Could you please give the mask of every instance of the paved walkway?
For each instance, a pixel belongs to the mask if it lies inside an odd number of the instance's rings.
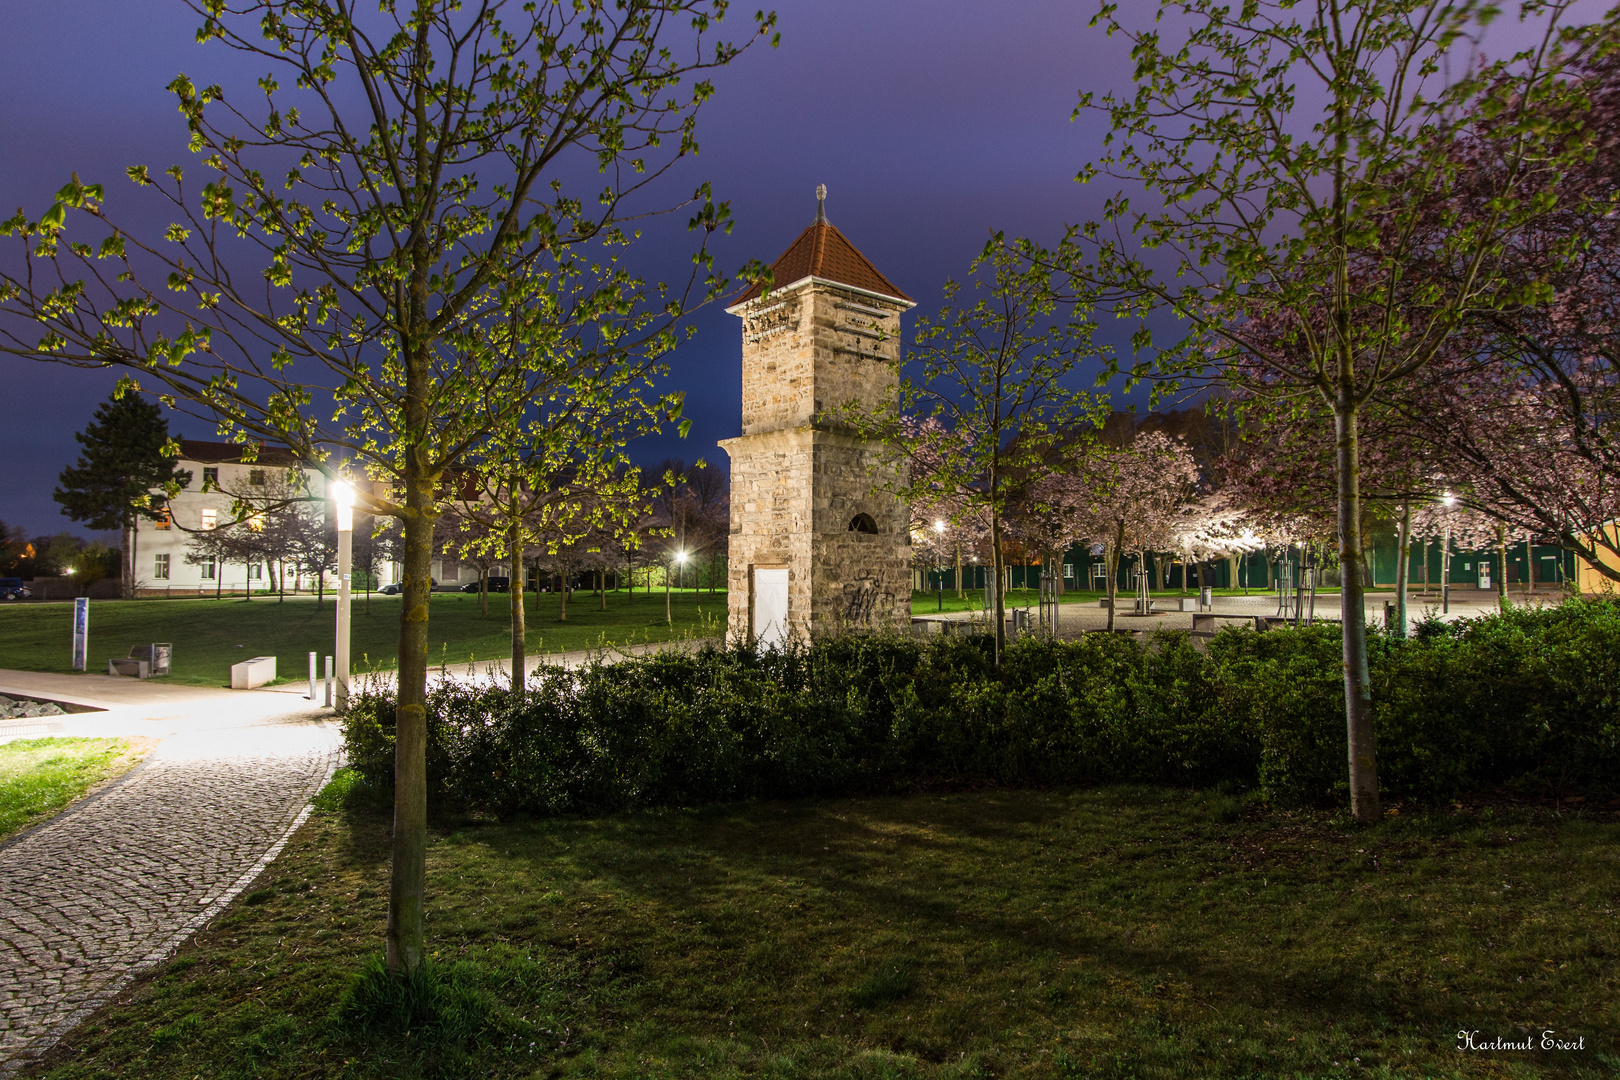
[[[327,712],[289,695],[153,685],[100,677],[0,671],[0,691],[69,700],[104,710],[55,718],[66,735],[141,735],[161,742],[137,769],[68,812],[0,846],[0,1075],[8,1074],[45,1050],[143,970],[163,960],[253,881],[308,814],[308,804],[336,763],[340,740]]]
[[[1429,617],[1442,617],[1447,621],[1481,616],[1499,610],[1496,593],[1452,587],[1448,614],[1441,616],[1438,589],[1426,599],[1415,591],[1409,595],[1409,619],[1413,622]],[[1134,594],[1125,593],[1118,598],[1120,609],[1115,621],[1116,630],[1147,631],[1161,628],[1192,629],[1193,611],[1161,611],[1142,617],[1133,612]],[[1109,612],[1095,601],[1060,604],[1060,627],[1063,636],[1075,636],[1082,632],[1105,629]],[[1212,611],[1218,614],[1251,616],[1279,614],[1276,593],[1258,591],[1248,596],[1215,596]],[[1369,624],[1382,625],[1385,601],[1395,601],[1394,591],[1381,591],[1366,594],[1365,609]],[[914,617],[934,621],[984,621],[980,612],[947,612],[938,615],[919,602]],[[1318,595],[1315,610],[1317,621],[1337,621],[1340,616],[1340,597],[1336,593]],[[1553,590],[1527,595],[1515,591],[1510,598],[1514,604],[1556,604],[1563,598]],[[1160,609],[1171,607],[1180,597],[1155,595],[1155,602]]]

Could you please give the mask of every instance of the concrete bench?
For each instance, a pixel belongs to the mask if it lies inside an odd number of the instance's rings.
[[[140,679],[171,674],[172,645],[168,643],[154,643],[145,645],[136,645],[131,648],[127,657],[108,659],[108,675],[132,677]]]
[[[230,666],[231,689],[251,689],[268,683],[276,678],[276,656],[262,656],[252,658]]]
[[[1260,619],[1268,618],[1264,616],[1257,617],[1251,615],[1207,612],[1198,612],[1193,615],[1192,630],[1195,634],[1214,634],[1218,628],[1217,620],[1224,619],[1255,623],[1257,630],[1266,628],[1258,625]]]

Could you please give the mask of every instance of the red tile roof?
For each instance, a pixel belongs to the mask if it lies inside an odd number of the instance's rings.
[[[811,276],[909,302],[911,298],[895,286],[830,223],[820,220],[807,227],[772,266],[773,280],[772,288],[779,288]],[[742,303],[762,295],[768,287],[762,282],[756,282],[732,303]]]
[[[244,446],[234,443],[181,439],[181,460],[207,464],[234,463],[243,463]],[[298,459],[286,447],[260,446],[254,464],[289,467],[299,464]]]

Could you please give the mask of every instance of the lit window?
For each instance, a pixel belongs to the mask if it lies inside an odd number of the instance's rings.
[[[168,531],[171,528],[172,522],[169,511],[165,510],[159,510],[153,526],[158,530]]]
[[[168,580],[170,577],[170,554],[163,553],[155,555],[154,566],[154,577],[158,580]]]
[[[253,516],[247,520],[251,530],[257,532],[263,531],[265,524],[264,514],[260,513]]]
[[[201,528],[206,531],[215,529],[217,521],[217,513],[216,509],[210,508],[201,509]]]

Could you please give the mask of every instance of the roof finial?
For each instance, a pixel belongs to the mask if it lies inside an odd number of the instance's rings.
[[[816,223],[821,224],[827,223],[825,211],[825,202],[827,191],[825,184],[817,184],[816,193],[818,204]]]

